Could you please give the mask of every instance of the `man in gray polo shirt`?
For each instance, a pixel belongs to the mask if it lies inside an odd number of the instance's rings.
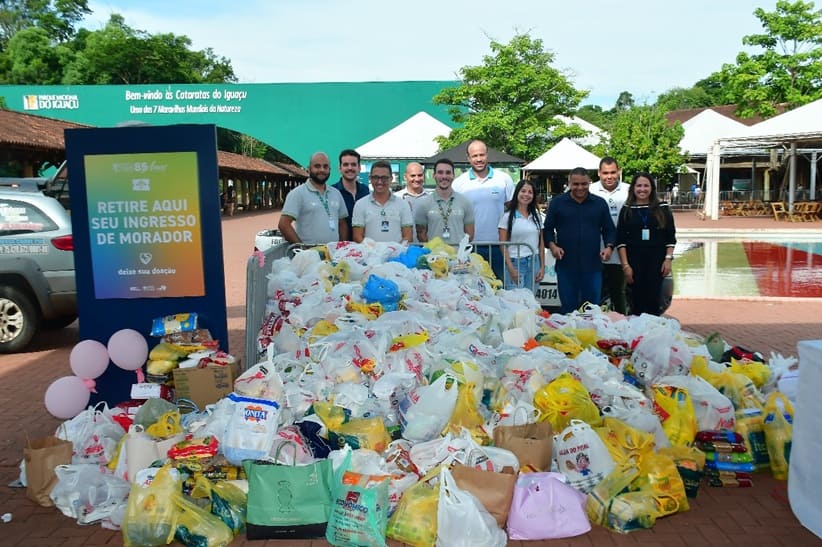
[[[451,245],[458,244],[466,233],[471,241],[474,236],[474,210],[471,201],[465,196],[454,191],[452,185],[454,178],[454,166],[450,159],[439,159],[434,167],[434,178],[436,182],[436,188],[434,192],[420,199],[416,204],[414,212],[417,235],[420,242],[426,242],[438,236]]]
[[[372,165],[369,179],[374,189],[371,194],[358,200],[354,206],[352,217],[352,225],[353,241],[360,243],[366,237],[376,241],[410,242],[412,237],[413,218],[410,205],[406,201],[392,193],[390,189],[392,174],[390,163],[383,161],[377,161]]]
[[[317,152],[311,156],[308,169],[309,177],[307,181],[287,194],[280,217],[278,228],[286,240],[291,243],[324,243],[347,240],[349,235],[346,220],[348,213],[342,196],[337,189],[327,186],[326,183],[330,175],[330,164],[328,156],[322,152]]]

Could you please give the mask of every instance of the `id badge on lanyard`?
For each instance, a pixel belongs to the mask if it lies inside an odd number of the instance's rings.
[[[647,228],[643,228],[641,231],[641,239],[644,241],[649,241],[650,239],[650,230]]]

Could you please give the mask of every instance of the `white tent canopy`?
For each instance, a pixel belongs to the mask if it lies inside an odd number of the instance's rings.
[[[593,146],[600,143],[608,134],[600,128],[583,119],[576,116],[570,117],[560,115],[556,115],[555,118],[561,121],[566,125],[570,125],[574,124],[578,126],[589,133],[588,136],[571,139],[578,144],[585,146]]]
[[[536,159],[523,167],[523,171],[550,171],[554,170],[569,171],[577,167],[583,167],[589,170],[596,170],[599,166],[600,158],[574,142],[568,138],[563,138],[562,140]]]
[[[434,139],[439,136],[448,136],[451,131],[450,127],[425,112],[418,113],[381,135],[356,148],[363,158],[370,159],[420,159],[429,157],[437,153],[440,147]]]
[[[718,138],[742,135],[749,127],[735,120],[710,109],[706,109],[682,124],[684,135],[680,143],[680,150],[691,155],[707,155],[714,141]]]
[[[721,151],[737,148],[770,147],[789,145],[791,157],[789,183],[789,206],[792,211],[793,201],[797,146],[802,144],[819,147],[822,142],[822,99],[820,99],[756,124],[739,136],[729,135],[715,139],[707,158],[706,167],[705,216],[714,220],[718,219],[719,178]],[[815,185],[817,152],[813,151],[811,163],[811,186]]]

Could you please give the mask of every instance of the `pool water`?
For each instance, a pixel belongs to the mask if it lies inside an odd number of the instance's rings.
[[[822,241],[793,242],[787,241],[749,241],[695,240],[679,242],[676,246],[674,267],[675,295],[685,296],[752,297],[822,297]]]

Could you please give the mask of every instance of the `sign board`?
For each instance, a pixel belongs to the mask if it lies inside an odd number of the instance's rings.
[[[150,335],[153,318],[181,313],[197,313],[199,327],[208,329],[224,350],[229,351],[228,344],[220,208],[218,188],[216,128],[213,124],[69,129],[65,134],[68,167],[81,340],[94,339],[106,345],[111,335],[122,329],[133,329],[143,334],[151,350],[160,340]],[[114,404],[128,399],[136,374],[119,369],[112,364],[97,381],[98,399]]]

